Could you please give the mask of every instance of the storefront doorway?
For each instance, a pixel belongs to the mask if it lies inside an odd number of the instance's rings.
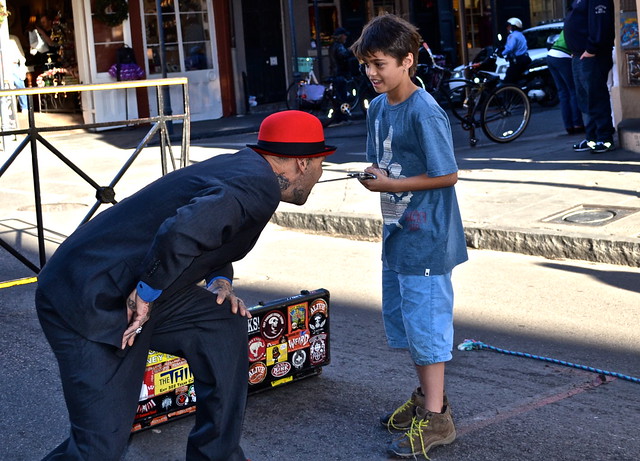
[[[25,82],[25,87],[79,83],[78,65],[76,53],[74,23],[72,13],[71,0],[6,0],[7,9],[10,13],[7,23],[10,38],[17,42],[26,59],[27,71]],[[62,93],[57,95],[44,95],[34,98],[34,108],[41,125],[53,125],[71,123],[77,123],[81,118],[81,103],[78,93]],[[30,44],[37,35],[41,38],[33,46]],[[26,118],[25,110],[21,116]]]
[[[249,98],[253,97],[258,104],[274,103],[285,99],[286,89],[286,84],[283,42],[283,29],[281,3],[279,0],[246,0],[242,2],[246,64],[247,70],[247,89]]]
[[[163,31],[158,31],[156,0],[142,0],[142,28],[145,32],[144,45],[147,60],[146,65],[149,78],[161,78],[163,74],[160,52],[160,32],[164,32],[165,48],[165,75],[169,77],[186,76],[189,82],[189,93],[191,120],[195,121],[219,118],[222,114],[222,106],[219,70],[213,16],[213,2],[204,0],[166,0],[162,2]],[[182,101],[181,87],[171,88],[172,107],[181,107]],[[150,92],[151,113],[157,113],[154,96]]]

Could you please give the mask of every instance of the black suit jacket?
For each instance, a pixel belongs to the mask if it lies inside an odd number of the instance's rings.
[[[163,292],[158,300],[187,286],[218,275],[233,278],[232,262],[241,259],[249,252],[279,204],[281,194],[276,176],[268,162],[248,147],[235,154],[221,155],[173,172],[159,179],[82,225],[64,241],[44,267],[38,278],[38,291],[59,313],[72,329],[88,339],[120,347],[123,333],[127,326],[126,298],[140,280]]]

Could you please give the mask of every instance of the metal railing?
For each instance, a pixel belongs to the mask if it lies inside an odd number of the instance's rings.
[[[134,161],[157,133],[160,138],[160,148],[162,171],[163,175],[167,173],[167,157],[171,160],[172,169],[177,169],[170,141],[171,128],[173,121],[183,121],[179,167],[187,166],[189,151],[190,125],[188,82],[186,77],[96,84],[63,85],[21,89],[0,90],[0,101],[20,95],[26,95],[28,103],[28,128],[5,128],[8,124],[3,120],[0,137],[26,135],[0,169],[0,179],[24,149],[30,145],[37,233],[39,265],[34,264],[16,248],[0,237],[0,246],[37,274],[46,263],[45,242],[38,156],[38,143],[52,153],[96,190],[96,202],[79,225],[89,221],[101,205],[107,203],[116,204],[114,188]],[[36,126],[33,97],[42,95],[78,92],[114,90],[155,87],[158,115],[147,117],[106,122],[42,127]],[[43,137],[43,133],[66,131],[81,129],[90,129],[150,124],[151,127],[122,167],[107,186],[101,186]],[[182,86],[183,100],[183,113],[176,115],[165,113],[165,99],[168,95],[167,88],[177,85]],[[15,103],[4,106],[15,108]]]

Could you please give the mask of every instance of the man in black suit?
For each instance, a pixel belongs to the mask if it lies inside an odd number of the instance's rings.
[[[41,325],[57,359],[71,424],[70,437],[44,459],[64,460],[119,460],[125,449],[134,418],[149,348],[186,358],[193,373],[198,401],[195,422],[187,444],[187,460],[245,460],[240,441],[247,391],[247,309],[232,289],[233,262],[242,259],[252,248],[281,201],[302,205],[322,173],[322,161],[336,149],[325,145],[323,129],[318,119],[301,111],[285,111],[269,115],[261,125],[257,143],[234,154],[221,155],[168,174],[81,226],[61,245],[39,274],[36,305]]]

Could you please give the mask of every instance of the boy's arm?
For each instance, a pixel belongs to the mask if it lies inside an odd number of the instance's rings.
[[[377,179],[361,180],[361,182],[368,190],[376,192],[389,192],[393,193],[433,189],[449,187],[456,184],[458,177],[457,172],[446,175],[434,177],[430,177],[425,174],[410,177],[393,179],[389,177],[386,171],[379,169],[375,164],[366,168],[364,171],[376,175]]]

